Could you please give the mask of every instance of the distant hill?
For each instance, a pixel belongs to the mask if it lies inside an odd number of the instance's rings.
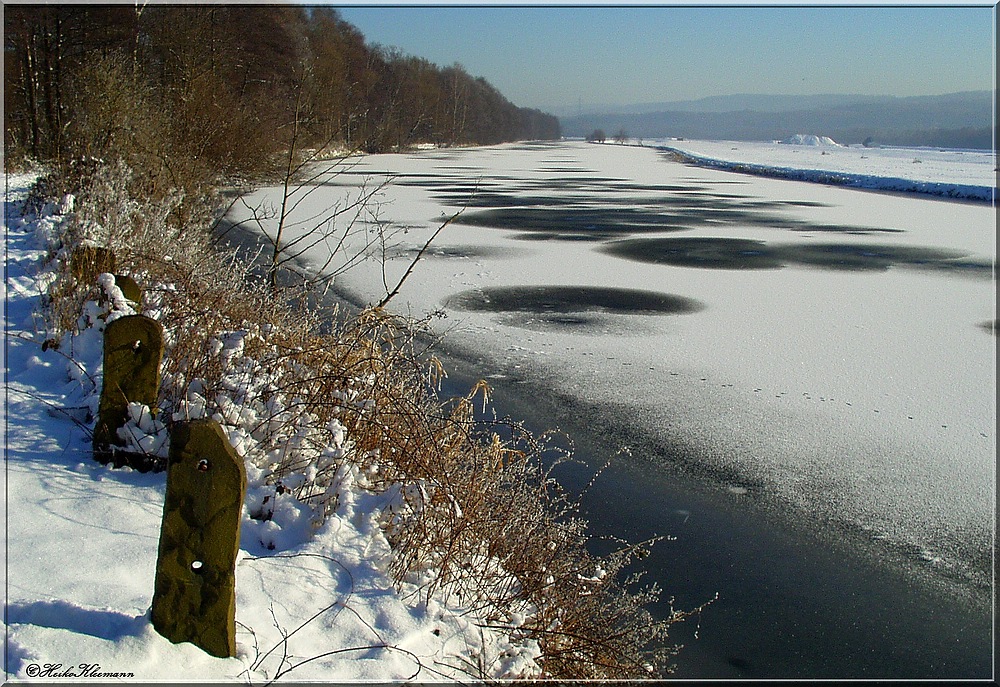
[[[632,104],[624,105],[585,105],[548,107],[544,110],[566,118],[582,115],[607,114],[641,114],[659,112],[733,112],[747,110],[766,112],[775,112],[813,109],[848,104],[883,101],[888,96],[878,96],[850,94],[786,95],[762,94],[732,94],[734,95],[713,96],[692,100]]]
[[[780,140],[799,132],[829,137],[842,144],[859,143],[869,140],[887,145],[918,145],[990,149],[993,144],[993,92],[976,91],[933,96],[908,97],[844,95],[791,96],[751,95],[720,96],[691,101],[623,106],[616,112],[600,112],[560,117],[563,134],[569,137],[584,137],[596,129],[602,129],[610,136],[623,129],[633,138],[653,138],[674,137],[732,140]]]

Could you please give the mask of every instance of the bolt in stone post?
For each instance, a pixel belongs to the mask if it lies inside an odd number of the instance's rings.
[[[246,474],[243,462],[235,453],[218,423],[209,418],[176,423],[171,433],[166,492],[156,568],[152,609],[152,624],[159,633],[173,642],[192,642],[211,655],[225,657],[235,656],[235,563],[239,548],[239,532],[246,487]]]

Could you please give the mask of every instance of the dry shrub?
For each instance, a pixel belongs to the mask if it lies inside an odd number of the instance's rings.
[[[487,624],[538,642],[545,678],[596,680],[658,677],[668,672],[675,650],[668,642],[667,629],[686,613],[657,621],[643,608],[659,595],[655,585],[634,590],[638,578],[620,579],[626,567],[653,542],[622,546],[613,555],[597,558],[588,552],[587,524],[578,517],[577,502],[562,490],[550,470],[567,457],[547,436],[534,436],[516,424],[480,421],[475,417],[477,405],[488,401],[489,388],[482,381],[463,398],[442,401],[432,390],[444,372],[439,363],[419,354],[418,339],[425,324],[374,309],[338,321],[332,334],[319,335],[317,313],[289,306],[289,293],[269,290],[243,263],[214,249],[206,232],[174,221],[179,194],[141,202],[130,196],[128,169],[108,166],[91,172],[65,242],[97,241],[114,248],[120,268],[146,286],[144,309],[164,324],[167,345],[159,409],[166,422],[193,416],[216,416],[249,463],[261,470],[270,494],[251,506],[251,516],[266,521],[280,499],[292,498],[311,507],[315,525],[341,508],[348,484],[392,496],[380,519],[394,550],[389,575],[425,597],[437,592],[453,595]],[[66,269],[52,291],[54,300],[85,297],[90,286],[76,283]],[[465,668],[476,677],[486,672],[472,665]],[[202,227],[210,214],[201,212]]]

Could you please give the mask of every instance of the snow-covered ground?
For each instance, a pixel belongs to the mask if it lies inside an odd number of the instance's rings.
[[[304,220],[389,175],[394,179],[360,221],[368,231],[396,227],[389,245],[372,244],[369,258],[337,279],[335,289],[359,303],[376,303],[403,274],[422,245],[447,217],[462,212],[435,240],[389,307],[419,316],[435,312],[448,346],[477,361],[484,376],[542,386],[571,400],[622,409],[651,437],[689,448],[696,472],[715,476],[718,491],[748,503],[768,503],[821,531],[861,531],[876,545],[912,552],[925,574],[982,591],[992,583],[996,459],[995,208],[988,205],[735,174],[672,162],[654,148],[562,142],[363,157],[296,208]],[[501,635],[482,635],[462,609],[437,600],[421,606],[392,589],[382,570],[387,546],[366,514],[376,507],[363,492],[311,538],[296,534],[294,512],[275,552],[259,546],[259,522],[247,520],[237,575],[238,658],[213,659],[188,645],[173,645],[150,629],[149,614],[164,478],[110,469],[91,462],[89,441],[76,423],[94,403],[92,388],[56,350],[40,351],[33,313],[45,284],[45,226],[54,218],[7,226],[7,471],[7,675],[21,679],[56,663],[69,671],[97,663],[100,672],[130,672],[138,679],[205,679],[263,682],[302,660],[323,655],[288,673],[288,679],[432,680],[478,652],[499,676],[531,669],[532,649]],[[843,154],[887,157],[861,173],[903,179],[903,168],[931,169],[930,158],[851,149]],[[981,162],[969,153],[942,184],[984,186]],[[816,154],[801,169],[832,157],[774,146],[754,162],[787,165],[778,155]],[[99,350],[86,334],[73,345],[90,372],[99,371]],[[665,480],[673,468],[671,453],[633,456],[662,466]],[[682,142],[692,153],[726,155],[708,143]],[[248,200],[279,205],[276,189],[263,189]],[[16,199],[26,180],[12,177],[9,197]],[[316,248],[306,262],[321,266],[328,257]],[[324,609],[317,617],[283,643],[282,637]],[[609,425],[608,454],[619,445]]]
[[[174,645],[151,628],[150,612],[166,473],[148,474],[102,466],[94,461],[86,426],[96,411],[101,370],[101,322],[91,316],[90,326],[55,349],[43,350],[44,330],[38,319],[40,298],[53,276],[48,260],[51,238],[64,218],[54,206],[43,217],[22,219],[16,211],[32,177],[8,175],[6,203],[5,434],[5,680],[72,681],[224,681],[236,684],[261,684],[276,680],[329,680],[385,683],[465,678],[482,668],[496,677],[532,674],[538,644],[512,642],[505,633],[481,627],[473,613],[440,593],[428,599],[411,584],[397,591],[385,571],[392,552],[378,522],[394,493],[373,494],[359,487],[358,476],[341,474],[338,510],[317,529],[311,526],[309,509],[288,496],[267,523],[248,517],[247,510],[265,496],[261,470],[248,463],[248,493],[236,570],[237,658],[215,659],[189,643]],[[236,350],[222,349],[233,360],[240,358]]]
[[[668,139],[647,144],[682,153],[705,165],[723,169],[735,169],[786,178],[837,184],[861,188],[922,193],[951,197],[987,201],[996,197],[997,175],[996,155],[994,151],[879,146],[870,148],[859,145],[840,146],[826,136],[798,135],[779,142],[713,141]]]
[[[390,306],[417,315],[443,310],[448,345],[476,354],[490,375],[531,379],[571,398],[628,408],[650,435],[690,446],[702,468],[724,477],[723,488],[853,531],[918,554],[927,567],[980,586],[990,583],[995,479],[995,209],[988,204],[948,201],[921,195],[886,194],[730,173],[672,162],[652,148],[562,142],[370,157],[331,182],[344,188],[395,174],[395,182],[381,193],[376,222],[406,227],[405,246],[383,266],[378,256],[338,280],[338,289],[361,302],[376,302],[401,275],[420,246],[445,217],[463,211],[439,236]],[[982,155],[971,155],[954,181],[982,183]],[[898,176],[902,161],[913,167],[911,152],[882,160],[876,171]],[[300,211],[311,218],[336,196],[313,195]],[[718,144],[689,143],[692,151],[718,154]],[[273,190],[261,190],[251,202],[276,201]],[[843,154],[871,158],[881,151],[846,149]],[[758,162],[780,145],[755,147]],[[807,150],[792,147],[786,154],[805,156]],[[813,169],[819,150],[803,167]]]

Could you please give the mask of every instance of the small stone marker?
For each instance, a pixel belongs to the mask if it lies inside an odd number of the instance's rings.
[[[235,656],[235,564],[239,546],[239,532],[246,486],[245,466],[233,450],[219,424],[210,418],[176,423],[172,430],[167,473],[166,494],[160,535],[152,605],[152,624],[159,633],[173,642],[192,642],[211,655],[222,657]]]
[[[137,282],[131,277],[127,275],[123,275],[115,274],[115,285],[119,288],[126,299],[136,308],[141,308],[142,300],[142,292]]]
[[[108,248],[91,245],[80,245],[74,249],[70,262],[71,272],[76,279],[78,283],[93,284],[99,274],[107,272],[111,273],[115,271],[116,260],[113,251]]]
[[[127,464],[140,470],[153,468],[153,462],[140,454],[128,454],[113,448],[124,445],[116,431],[127,423],[129,402],[137,402],[149,406],[155,412],[160,379],[159,368],[163,350],[163,330],[160,322],[141,315],[132,315],[119,318],[108,324],[104,331],[103,382],[93,440],[94,458],[103,463],[114,462],[116,466]]]

